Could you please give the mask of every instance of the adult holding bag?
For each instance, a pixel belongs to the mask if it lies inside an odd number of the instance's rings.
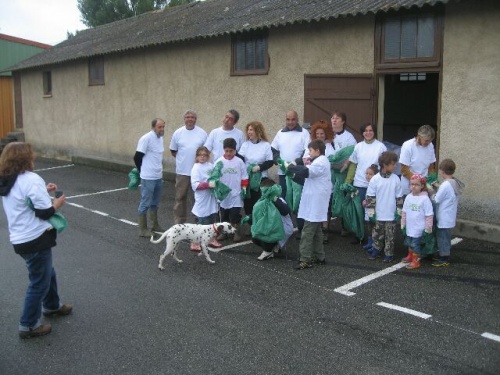
[[[3,206],[8,222],[10,241],[13,245],[14,251],[24,259],[29,273],[29,282],[19,326],[19,335],[22,339],[46,335],[51,332],[51,324],[41,324],[42,311],[45,316],[69,315],[72,311],[72,305],[62,304],[58,295],[56,274],[52,264],[52,247],[56,246],[57,231],[53,227],[49,220],[65,202],[65,195],[60,196],[52,201],[49,192],[56,191],[58,187],[52,183],[46,184],[40,176],[33,172],[34,166],[34,153],[31,145],[23,142],[11,142],[5,147],[0,157],[0,194],[2,198]],[[33,209],[26,203],[31,201]]]

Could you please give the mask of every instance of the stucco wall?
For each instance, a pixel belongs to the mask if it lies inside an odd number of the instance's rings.
[[[460,218],[500,224],[500,197],[499,193],[500,177],[499,157],[500,151],[500,24],[500,4],[494,0],[489,1],[450,3],[447,8],[445,23],[441,103],[440,158],[452,158],[457,164],[456,176],[466,182],[466,189],[460,203]]]
[[[271,139],[284,124],[285,112],[290,109],[297,109],[301,120],[304,106],[304,74],[327,73],[371,73],[373,69],[373,16],[342,18],[333,22],[314,23],[269,31],[270,72],[266,76],[230,77],[230,61],[231,45],[229,37],[211,39],[180,45],[171,45],[119,55],[105,56],[105,85],[88,87],[87,61],[55,66],[52,69],[53,98],[42,98],[42,72],[23,72],[22,85],[26,139],[47,156],[85,156],[130,163],[139,137],[150,129],[150,120],[158,115],[167,121],[165,140],[167,149],[172,132],[181,125],[183,112],[190,107],[197,111],[199,123],[208,131],[220,125],[225,112],[230,108],[237,108],[241,113],[240,128],[253,119],[263,121]],[[173,159],[166,154],[166,168],[173,169]]]

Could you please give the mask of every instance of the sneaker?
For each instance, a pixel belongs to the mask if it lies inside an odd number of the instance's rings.
[[[314,264],[321,265],[325,265],[326,263],[326,259],[320,260],[317,258],[313,257],[312,259],[311,257],[311,263]]]
[[[304,269],[313,267],[313,264],[311,262],[303,261],[299,261],[294,265],[294,269],[298,270],[302,270]]]
[[[273,258],[274,257],[274,253],[273,251],[267,252],[268,251],[263,251],[262,253],[257,259],[261,261]]]
[[[64,304],[57,310],[51,311],[47,311],[43,312],[43,315],[48,317],[55,316],[63,316],[71,314],[73,307],[72,305],[68,304]]]
[[[25,339],[37,337],[46,335],[50,333],[51,331],[51,325],[49,324],[44,324],[33,330],[25,331],[19,331],[19,335],[21,339]]]
[[[450,265],[448,264],[450,264],[448,259],[444,257],[441,257],[441,258],[433,262],[431,265],[435,267],[445,267]]]
[[[384,263],[390,263],[394,261],[394,256],[388,256],[386,255],[383,260]]]
[[[220,243],[214,238],[208,245],[209,247],[216,248],[221,248],[223,245]]]
[[[372,248],[371,252],[369,254],[368,259],[370,260],[374,260],[380,257],[381,256],[381,252],[378,250],[374,248]]]
[[[276,245],[273,249],[273,250],[275,254],[279,254],[284,250],[286,249],[284,247],[283,249],[278,246],[280,245]]]
[[[200,244],[192,242],[190,246],[190,250],[194,252],[199,252],[201,251],[201,247]]]

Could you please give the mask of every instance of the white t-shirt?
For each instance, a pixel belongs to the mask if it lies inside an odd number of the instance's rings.
[[[241,195],[241,181],[248,179],[245,163],[240,158],[236,156],[229,160],[223,156],[216,160],[215,164],[221,160],[223,164],[221,171],[222,174],[220,180],[232,190],[224,200],[220,202],[220,206],[225,209],[229,209],[235,207],[243,207],[243,201]]]
[[[371,165],[374,164],[378,165],[378,159],[381,154],[387,150],[386,146],[382,142],[375,140],[371,143],[367,143],[364,141],[357,143],[352,154],[349,159],[352,162],[357,164],[356,172],[354,178],[353,185],[357,187],[368,187],[368,182],[365,177],[367,168]]]
[[[290,131],[286,128],[278,131],[271,144],[271,147],[280,152],[280,158],[287,162],[291,162],[298,158],[302,158],[304,150],[305,150],[310,142],[310,137],[309,132],[302,128],[301,131],[294,130]],[[278,174],[282,175],[283,173],[279,167]]]
[[[455,192],[450,182],[445,180],[439,187],[434,199],[437,205],[437,227],[442,229],[449,228],[454,228],[456,224],[457,211],[458,207],[458,197]]]
[[[425,194],[415,196],[412,194],[408,194],[405,199],[402,211],[406,212],[406,233],[409,237],[420,238],[425,230],[426,219],[425,218],[434,214],[432,204],[430,198]]]
[[[177,151],[176,158],[176,174],[179,175],[190,176],[191,170],[195,162],[196,152],[197,149],[204,144],[207,138],[207,133],[201,127],[197,126],[190,130],[183,126],[175,131],[172,136],[169,149],[173,151]]]
[[[26,199],[30,198],[34,207],[38,209],[47,209],[52,206],[52,202],[43,179],[33,172],[27,171],[18,176],[13,186],[8,195],[2,197],[3,208],[7,217],[11,244],[20,244],[28,242],[40,237],[47,229],[51,228],[51,224],[47,221],[36,217],[34,211],[26,205]]]
[[[212,163],[208,162],[203,163],[195,163],[191,171],[191,186],[194,192],[194,196],[195,200],[192,212],[196,217],[207,217],[217,212],[217,204],[215,196],[212,191],[212,189],[196,190],[201,182],[207,182],[213,167]]]
[[[334,146],[335,152],[339,151],[341,149],[351,145],[355,145],[358,143],[357,142],[353,135],[349,131],[345,130],[339,134],[335,134],[334,141]]]
[[[436,160],[433,143],[430,143],[426,148],[418,144],[416,139],[414,138],[403,143],[400,154],[399,163],[408,166],[410,170],[413,174],[420,174],[424,176],[428,176],[428,171],[429,165],[435,162]],[[410,193],[409,179],[401,175],[401,183],[403,194],[405,195]]]
[[[261,164],[266,161],[273,160],[273,156],[270,143],[262,140],[256,144],[247,139],[242,145],[238,153],[245,158],[245,163],[247,166],[251,164]],[[267,169],[266,171],[262,171],[262,177],[267,177],[268,175]]]
[[[376,203],[375,212],[377,221],[395,221],[396,205],[396,199],[402,196],[400,180],[398,176],[394,174],[392,174],[387,178],[382,177],[378,172],[370,181],[368,186],[366,196],[376,196]]]
[[[326,156],[320,154],[310,165],[306,166],[309,170],[309,177],[305,179],[305,182],[303,188],[297,217],[312,222],[322,222],[327,220],[329,199],[332,191],[331,174],[330,164]]]
[[[143,153],[144,155],[142,162],[140,174],[141,179],[150,180],[162,179],[162,161],[164,149],[163,141],[163,137],[158,137],[156,133],[152,130],[141,137],[138,143],[136,151]]]
[[[223,127],[219,127],[211,131],[204,145],[206,147],[213,153],[213,160],[215,161],[219,159],[224,153],[223,144],[224,140],[228,138],[233,138],[237,142],[236,148],[237,152],[245,141],[245,136],[243,132],[238,128],[234,128],[229,131],[223,129]]]

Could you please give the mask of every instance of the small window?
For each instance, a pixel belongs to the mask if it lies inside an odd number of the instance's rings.
[[[401,73],[400,76],[400,81],[403,82],[415,82],[420,81],[418,82],[425,81],[426,81],[426,73]]]
[[[43,74],[43,95],[46,96],[52,96],[52,86],[51,71],[44,71]]]
[[[104,85],[104,59],[102,56],[98,56],[89,59],[89,85]]]
[[[442,27],[441,16],[439,10],[433,13],[425,12],[420,13],[408,12],[391,13],[380,17],[377,22],[377,31],[376,44],[378,68],[400,68],[404,65],[415,67],[434,66],[439,66],[441,53]]]
[[[232,62],[231,75],[264,75],[268,73],[269,69],[267,34],[263,33],[252,33],[234,36],[232,42]]]

